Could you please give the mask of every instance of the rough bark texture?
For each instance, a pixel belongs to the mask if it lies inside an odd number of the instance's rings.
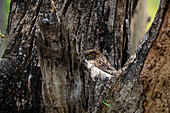
[[[133,10],[133,1],[129,1],[123,0],[124,1],[106,0],[86,1],[82,0],[78,1],[43,1],[41,5],[44,6],[40,8],[39,23],[40,28],[37,28],[37,43],[40,55],[40,62],[43,78],[43,97],[47,112],[74,112],[99,112],[101,109],[102,99],[105,99],[107,90],[109,85],[117,82],[113,79],[113,83],[109,83],[109,78],[107,77],[101,78],[100,76],[94,79],[96,81],[92,81],[91,77],[92,73],[91,74],[88,68],[86,72],[86,68],[81,66],[80,55],[84,50],[97,49],[101,51],[108,59],[115,68],[119,69],[124,64],[128,57],[129,53],[129,33],[131,33],[126,30],[130,31],[129,25]]]
[[[38,5],[33,4],[34,2],[33,1],[29,1],[23,0],[22,2],[20,1],[11,1],[10,12],[8,23],[7,35],[8,42],[8,46],[6,50],[5,51],[3,58],[0,59],[0,110],[2,113],[19,112],[29,113],[32,112],[41,112],[41,103],[40,105],[41,97],[41,74],[40,69],[41,68],[37,67],[38,63],[37,51],[36,50],[34,38],[35,26],[34,24],[36,19],[37,13],[36,13],[38,6]]]
[[[161,28],[159,31],[159,34],[153,44],[148,54],[140,76],[142,81],[144,81],[144,94],[146,98],[145,102],[144,100],[144,104],[145,112],[148,113],[169,113],[170,111],[170,32],[169,28],[170,22],[170,3],[168,7],[166,10],[167,10],[163,19],[164,22],[162,23]]]
[[[140,112],[144,112],[143,105],[144,98],[143,91],[143,87],[142,83],[138,81],[139,75],[145,60],[147,54],[153,42],[157,36],[163,20],[163,15],[167,8],[168,0],[162,0],[156,17],[152,26],[139,45],[136,51],[128,61],[130,46],[130,20],[136,4],[136,0],[88,0],[81,0],[77,1],[71,0],[66,1],[62,0],[55,1],[51,0],[20,0],[18,1],[12,1],[11,6],[8,28],[8,46],[3,57],[0,61],[0,105],[2,112],[43,112],[43,106],[46,113],[64,113],[73,112],[78,113],[121,112],[127,113]],[[93,49],[95,48],[99,50],[118,71],[112,75],[105,72],[85,61],[82,61],[80,57],[81,53],[85,50]],[[37,50],[40,64],[41,72],[39,68],[36,49]],[[107,107],[102,101],[109,103],[111,107]],[[41,89],[41,74],[42,72],[42,92]],[[116,78],[115,74],[121,77]]]

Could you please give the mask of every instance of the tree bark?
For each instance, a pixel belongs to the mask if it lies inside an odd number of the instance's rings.
[[[170,81],[169,83],[170,77],[170,34],[169,32],[170,18],[169,14],[170,10],[170,3],[167,8],[167,10],[164,14],[163,22],[160,28],[159,33],[156,39],[152,45],[152,47],[149,51],[147,56],[142,70],[140,76],[140,80],[142,80],[144,84],[144,95],[146,98],[144,102],[144,108],[146,113],[152,112],[159,113],[166,113],[170,112],[170,99]]]
[[[34,6],[34,1],[29,1],[25,0],[21,1],[16,1],[12,0],[11,3],[10,8],[10,12],[8,20],[7,35],[8,45],[3,56],[0,60],[0,110],[2,113],[21,112],[28,113],[33,112],[37,113],[42,112],[41,97],[42,93],[41,92],[41,72],[39,67],[38,66],[38,59],[34,36],[35,28],[36,14],[37,16],[36,10],[37,12],[39,4]]]
[[[32,112],[63,113],[74,112],[78,113],[121,112],[129,113],[136,112],[143,112],[148,109],[145,105],[149,101],[145,96],[145,95],[149,98],[145,92],[142,82],[139,81],[139,76],[144,63],[146,59],[147,54],[150,49],[152,44],[156,43],[155,39],[158,39],[160,31],[164,26],[163,21],[169,20],[165,17],[169,18],[168,11],[168,0],[162,0],[158,11],[152,26],[145,35],[134,54],[130,58],[130,28],[131,18],[137,3],[135,0],[95,0],[87,1],[81,0],[77,1],[71,0],[64,1],[64,0],[55,1],[51,0],[25,0],[11,1],[11,2],[10,13],[7,32],[8,40],[8,46],[3,57],[0,61],[0,108],[2,112],[21,112],[28,113]],[[81,54],[86,50],[90,50],[93,49],[98,49],[117,70],[115,73],[110,74],[103,71],[88,62],[81,59]]]

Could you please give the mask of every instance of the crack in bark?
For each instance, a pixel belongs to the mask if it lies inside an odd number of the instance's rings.
[[[122,46],[123,44],[122,49],[122,58],[121,67],[125,64],[128,59],[129,55],[130,51],[129,53],[130,49],[128,48],[128,44],[130,41],[130,22],[131,18],[129,13],[128,15],[129,11],[129,8],[131,8],[127,6],[129,6],[129,0],[127,0],[125,11],[125,13],[126,11],[124,20],[124,24],[123,28],[124,26],[123,39],[122,44],[123,42]]]
[[[63,47],[62,38],[62,26],[60,24],[59,26],[60,37],[60,41],[61,47]],[[62,24],[62,20],[61,18],[61,22]]]
[[[81,17],[79,15],[78,20],[78,25],[76,31],[75,35],[76,34],[77,35],[80,25]],[[79,40],[78,52],[80,53],[81,47],[81,37]]]
[[[88,22],[87,26],[88,24],[86,31],[86,40],[88,36],[87,36],[89,28],[90,21],[92,9],[93,7],[94,1],[92,1],[92,6],[91,4],[89,15]]]
[[[67,1],[62,12],[62,15],[66,15],[65,14],[68,8],[71,3],[72,0],[67,0]]]
[[[26,63],[27,61],[28,60],[31,55],[32,57],[32,51],[34,40],[35,34],[34,36],[36,28],[35,26],[32,31],[32,34],[34,35],[32,35],[30,43],[29,52],[25,60]]]
[[[71,44],[69,34],[70,33],[68,29],[67,41],[68,43],[68,52],[69,62],[69,66],[71,74],[71,77],[75,76],[73,74],[73,72],[72,65],[73,67],[72,63],[72,59],[71,50],[71,46],[70,42]],[[68,78],[71,79],[73,78]]]
[[[103,1],[102,10],[102,17],[104,17],[104,12],[105,2],[106,0]]]
[[[34,20],[31,22],[29,32],[28,31],[29,35],[33,27],[34,26],[38,16],[42,2],[42,0],[40,0],[38,3],[36,10],[36,16],[33,17]],[[35,17],[35,18],[34,19],[34,17]]]

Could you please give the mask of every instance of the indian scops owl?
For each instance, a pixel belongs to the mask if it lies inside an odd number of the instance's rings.
[[[116,70],[107,60],[102,54],[99,50],[93,49],[92,50],[88,50],[83,52],[82,57],[83,60],[85,60],[90,63],[97,67],[101,70],[107,72],[111,72],[108,70],[116,71]]]

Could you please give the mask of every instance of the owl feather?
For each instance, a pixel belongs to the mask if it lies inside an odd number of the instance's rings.
[[[114,72],[115,73],[117,71],[109,62],[106,58],[107,57],[104,57],[100,51],[95,49],[91,49],[93,50],[88,50],[83,52],[82,57],[83,60],[85,60],[90,63],[97,67],[101,70],[106,72],[110,74]]]

